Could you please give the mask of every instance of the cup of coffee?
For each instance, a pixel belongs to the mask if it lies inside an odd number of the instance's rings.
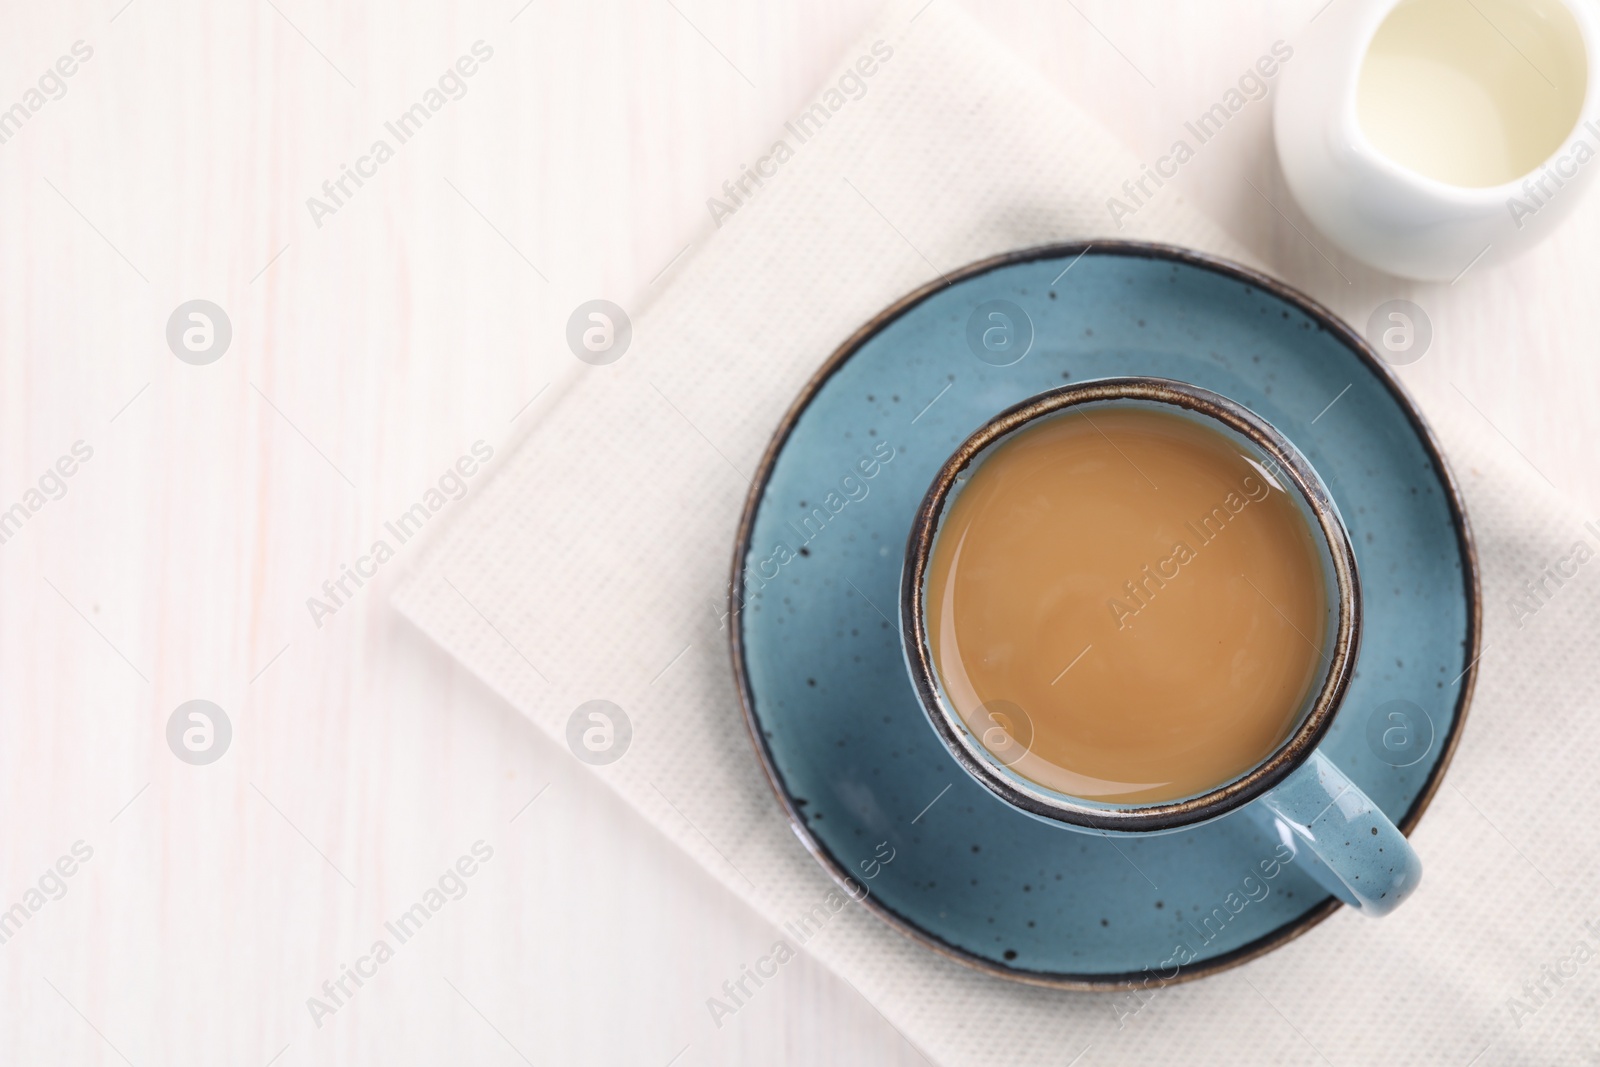
[[[1402,832],[1317,748],[1344,700],[1359,645],[1361,597],[1354,552],[1331,496],[1304,456],[1260,417],[1220,395],[1193,385],[1155,378],[1113,378],[1058,388],[1004,411],[968,438],[938,471],[914,519],[901,580],[900,608],[906,660],[915,690],[933,727],[962,768],[1006,804],[1068,830],[1100,835],[1171,834],[1241,809],[1280,838],[1326,889],[1366,915],[1384,915],[1420,882],[1421,864]]]

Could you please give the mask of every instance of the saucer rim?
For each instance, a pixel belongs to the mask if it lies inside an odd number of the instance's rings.
[[[1321,303],[1284,282],[1224,257],[1166,243],[1106,239],[1048,243],[1002,253],[960,267],[902,296],[862,324],[836,348],[807,381],[781,419],[759,462],[736,529],[729,587],[729,648],[743,719],[766,781],[796,837],[836,884],[854,897],[859,884],[807,826],[783,781],[758,720],[744,650],[742,613],[744,560],[749,556],[755,520],[777,461],[799,421],[825,385],[866,343],[933,295],[963,281],[1018,264],[1092,254],[1168,261],[1206,270],[1259,289],[1291,305],[1349,348],[1396,399],[1439,475],[1462,556],[1468,630],[1461,690],[1440,756],[1412,805],[1395,825],[1408,837],[1435,796],[1456,753],[1475,688],[1482,641],[1482,603],[1480,567],[1462,493],[1435,434],[1399,378],[1360,335]],[[1181,984],[1226,971],[1264,955],[1297,938],[1344,905],[1332,895],[1302,915],[1241,946],[1165,976],[1150,970],[1104,974],[1032,971],[1008,967],[947,942],[865,894],[858,901],[900,934],[959,964],[997,978],[1040,987],[1083,992],[1100,992]]]

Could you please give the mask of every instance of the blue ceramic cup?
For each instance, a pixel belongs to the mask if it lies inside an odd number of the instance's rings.
[[[1360,636],[1361,596],[1354,551],[1329,492],[1303,455],[1259,416],[1212,391],[1162,378],[1107,378],[1060,388],[1034,397],[999,414],[967,439],[938,471],[914,519],[901,580],[900,607],[905,656],[913,685],[931,724],[962,769],[1007,804],[1071,831],[1101,835],[1173,834],[1237,811],[1265,826],[1330,893],[1365,914],[1380,917],[1396,907],[1419,885],[1421,861],[1397,826],[1317,748],[1340,709],[1354,666]],[[974,470],[996,446],[1027,425],[1071,411],[1110,407],[1155,408],[1199,421],[1230,440],[1292,498],[1317,536],[1329,608],[1320,679],[1308,689],[1295,727],[1278,747],[1249,771],[1195,795],[1169,801],[1123,805],[1071,796],[1031,781],[1013,768],[1018,756],[1005,750],[1022,733],[987,708],[971,710],[965,720],[945,693],[934,665],[925,615],[929,563],[944,515]],[[998,727],[1000,743],[985,745],[983,736]]]

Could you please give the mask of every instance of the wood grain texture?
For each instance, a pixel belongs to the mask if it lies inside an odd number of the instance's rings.
[[[840,0],[323,4],[301,0],[113,0],[16,9],[0,37],[0,109],[19,101],[81,39],[94,53],[0,148],[0,510],[11,507],[81,440],[94,454],[0,548],[0,908],[54,892],[0,947],[0,1063],[921,1063],[921,1055],[846,985],[802,957],[719,1029],[704,1002],[777,936],[386,606],[387,594],[452,504],[319,626],[305,606],[480,439],[502,456],[572,359],[562,339],[570,311],[600,295],[638,312],[714,229],[705,204],[810,96],[879,7]],[[1551,482],[1592,514],[1600,499],[1591,459],[1600,386],[1590,322],[1600,201],[1585,202],[1556,237],[1519,261],[1442,286],[1411,286],[1357,267],[1320,240],[1291,203],[1272,156],[1269,101],[1253,104],[1164,191],[1209,210],[1279,272],[1359,325],[1381,301],[1405,295],[1429,311],[1434,349],[1402,373],[1428,406],[1471,404]],[[1006,45],[1148,159],[1276,39],[1294,40],[1320,3],[999,0],[969,7]],[[306,1004],[481,839],[493,852],[453,899],[317,1027]],[[163,336],[174,307],[196,297],[220,303],[233,323],[232,347],[208,367],[175,360]],[[186,766],[166,746],[167,717],[195,697],[217,702],[234,727],[230,751],[212,766]],[[384,131],[480,41],[493,51],[404,145]],[[395,154],[319,219],[306,206],[382,137]],[[94,855],[58,883],[45,874],[80,839]]]

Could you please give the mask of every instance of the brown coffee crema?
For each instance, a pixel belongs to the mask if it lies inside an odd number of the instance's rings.
[[[1108,403],[1064,412],[1023,428],[985,454],[948,505],[931,551],[925,589],[929,641],[940,682],[958,714],[997,758],[1030,780],[1071,796],[1113,803],[1157,803],[1201,793],[1235,779],[1269,756],[1290,735],[1326,667],[1323,648],[1330,623],[1327,581],[1317,536],[1288,487],[1259,456],[1199,419],[1152,406]]]
[[[1119,629],[1125,629],[1169,581],[1177,579],[1182,572],[1182,566],[1199,557],[1189,541],[1181,539],[1174,544],[1170,556],[1153,564],[1146,564],[1138,577],[1124,582],[1122,586],[1123,595],[1108,599],[1107,604]],[[1193,544],[1205,546],[1221,534],[1231,518],[1240,514],[1251,501],[1259,502],[1268,498],[1270,491],[1264,481],[1255,472],[1241,476],[1237,491],[1229,493],[1196,523],[1192,520],[1184,524],[1184,533],[1192,536]]]

